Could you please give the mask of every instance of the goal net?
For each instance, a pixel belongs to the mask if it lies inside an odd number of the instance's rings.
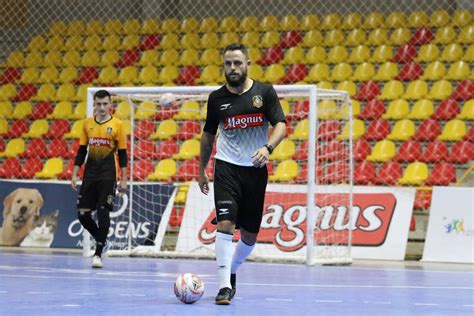
[[[214,258],[214,243],[216,228],[211,222],[215,213],[213,194],[213,153],[207,169],[210,182],[210,192],[207,196],[201,193],[197,184],[199,160],[200,138],[205,120],[208,94],[217,88],[212,86],[162,87],[106,88],[113,94],[115,113],[124,123],[129,139],[129,164],[130,186],[127,195],[120,199],[112,218],[112,227],[109,233],[110,248],[109,255],[157,256]],[[313,85],[274,86],[287,118],[287,136],[273,152],[268,163],[269,177],[264,208],[264,214],[256,247],[251,258],[261,261],[283,261],[304,262],[308,264],[325,263],[351,263],[352,201],[352,114],[351,103],[348,93],[344,91],[318,89]],[[92,95],[100,88],[88,88],[88,108],[92,108]],[[233,240],[238,241],[239,233],[237,229]]]

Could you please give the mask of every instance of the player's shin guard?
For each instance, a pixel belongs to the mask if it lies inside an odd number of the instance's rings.
[[[235,249],[232,261],[231,270],[231,274],[235,274],[242,263],[243,263],[253,250],[255,246],[255,242],[253,245],[249,245],[244,242],[240,239]]]
[[[230,271],[232,260],[232,254],[233,250],[232,245],[232,234],[217,231],[216,236],[215,248],[216,254],[216,259],[218,267],[219,281],[219,288],[221,289],[226,287],[230,289],[231,288],[230,279]]]
[[[78,217],[79,221],[84,228],[88,231],[95,240],[97,240],[98,227],[91,215],[91,212],[83,212],[79,211],[78,213]]]
[[[102,253],[102,251],[106,243],[106,240],[110,225],[110,213],[112,210],[110,205],[108,204],[104,204],[106,205],[100,205],[98,209],[98,231],[96,241],[97,241],[97,245],[95,255],[99,256],[100,257]]]

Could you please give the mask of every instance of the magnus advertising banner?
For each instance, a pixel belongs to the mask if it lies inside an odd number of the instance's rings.
[[[367,187],[354,187],[352,216],[349,221],[347,214],[348,195],[336,186],[319,187],[315,196],[317,217],[315,231],[316,243],[330,245],[332,241],[343,244],[348,242],[349,228],[352,232],[352,257],[363,259],[404,260],[415,194],[415,188]],[[306,243],[306,221],[307,217],[306,202],[306,186],[296,185],[278,185],[270,184],[267,188],[263,219],[254,255],[278,257],[304,256]],[[176,250],[180,252],[209,254],[213,253],[216,228],[210,221],[215,215],[212,184],[207,197],[201,193],[197,184],[193,183],[189,190],[182,224],[180,230]],[[234,234],[234,241],[238,239],[238,234]]]
[[[5,181],[0,181],[0,199],[3,203],[3,210],[0,214],[0,245],[9,246],[33,247],[82,248],[82,237],[83,229],[77,218],[77,212],[76,204],[78,192],[72,190],[68,182],[59,182]],[[175,189],[174,185],[148,184],[134,185],[134,196],[141,203],[133,203],[132,219],[129,221],[129,212],[130,200],[128,196],[116,197],[115,206],[111,216],[111,225],[109,230],[108,239],[113,248],[121,248],[128,244],[128,237],[130,233],[137,245],[153,245],[162,241],[158,239],[157,232],[164,212]],[[137,196],[138,192],[146,196]]]

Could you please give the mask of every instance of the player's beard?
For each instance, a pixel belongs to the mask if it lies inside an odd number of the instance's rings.
[[[247,77],[247,71],[245,70],[242,74],[237,77],[239,78],[231,78],[229,74],[225,73],[225,75],[228,85],[235,88],[241,86],[245,81]]]

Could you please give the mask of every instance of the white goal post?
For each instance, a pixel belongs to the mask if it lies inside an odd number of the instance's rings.
[[[273,85],[289,118],[289,132],[287,144],[292,156],[286,157],[283,149],[283,161],[276,157],[270,181],[267,192],[266,200],[272,200],[267,194],[274,194],[276,203],[286,195],[281,220],[282,226],[284,216],[291,221],[296,217],[295,222],[307,214],[306,221],[298,224],[298,229],[305,230],[305,237],[301,248],[289,247],[280,252],[273,249],[268,240],[258,244],[253,259],[265,261],[286,261],[305,262],[309,265],[320,264],[351,264],[352,215],[353,162],[352,147],[352,105],[348,93],[343,91],[320,89],[313,85]],[[171,93],[176,97],[175,104],[178,112],[184,103],[191,100],[199,104],[200,118],[196,120],[203,127],[207,95],[220,87],[212,86],[167,86],[163,87],[92,87],[87,89],[87,112],[90,117],[93,112],[93,94],[103,88],[113,95],[115,106],[120,102],[129,102],[130,137],[129,150],[130,180],[129,184],[127,217],[129,224],[126,231],[127,241],[118,243],[109,250],[109,255],[181,257],[213,257],[213,245],[204,247],[204,251],[180,251],[182,243],[192,243],[192,238],[198,236],[183,237],[185,228],[203,224],[190,217],[189,210],[205,204],[207,208],[211,207],[209,201],[203,203],[204,195],[193,197],[195,185],[179,178],[171,178],[166,181],[134,178],[137,145],[141,140],[135,133],[138,124],[147,119],[153,122],[154,129],[164,120],[157,115],[151,115],[145,118],[134,115],[140,111],[159,111],[163,106],[159,102],[161,95]],[[182,218],[176,249],[171,251],[162,249],[161,241],[156,243],[158,237],[162,239],[167,230],[174,201],[182,188],[187,197],[183,209],[185,213]],[[175,189],[168,194],[166,204],[160,208],[160,214],[143,214],[153,212],[148,204],[140,207],[140,203],[152,203],[162,199],[149,187],[158,183],[174,185]],[[154,230],[155,243],[149,241],[137,243],[134,238],[141,233],[133,221],[139,216],[156,219],[156,227],[147,227],[144,231]],[[298,175],[293,174],[288,178],[279,179],[278,174],[286,161],[295,161]],[[88,253],[90,249],[89,235],[84,234],[84,253]],[[290,240],[295,234],[295,227],[285,227]],[[269,214],[265,220],[269,223],[276,220],[275,213]],[[155,167],[162,159],[154,157],[148,158]],[[296,195],[305,193],[305,201],[296,202]],[[150,108],[140,108],[144,101],[155,105]],[[150,137],[152,145],[157,144],[163,139]],[[297,158],[298,152],[307,150],[301,157]],[[176,166],[185,162],[176,158]],[[338,127],[336,130],[328,129],[326,125]],[[305,102],[307,107],[296,108]],[[182,125],[178,115],[175,121]],[[283,228],[277,235],[281,237]],[[199,140],[198,134],[193,138]],[[299,134],[303,129],[303,137]],[[295,211],[296,203],[299,208]]]

